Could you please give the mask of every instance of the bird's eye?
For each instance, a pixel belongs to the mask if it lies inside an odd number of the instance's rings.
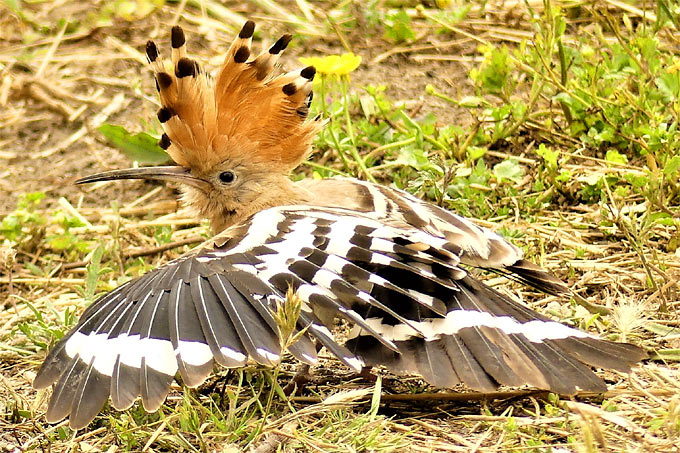
[[[221,182],[227,184],[232,183],[235,179],[235,174],[231,171],[224,171],[219,174],[219,178]]]

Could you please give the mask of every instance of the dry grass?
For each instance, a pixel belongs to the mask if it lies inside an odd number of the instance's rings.
[[[426,83],[456,99],[475,91],[466,74],[482,60],[479,44],[517,45],[535,34],[526,12],[542,13],[542,1],[474,3],[464,23],[442,26],[434,9],[407,9],[415,36],[408,44],[391,44],[364,24],[359,2],[258,1],[226,3],[191,1],[164,4],[140,0],[130,18],[123,13],[124,2],[85,3],[66,0],[22,4],[13,13],[7,1],[0,10],[0,219],[13,212],[20,194],[43,191],[47,196],[35,212],[49,221],[29,225],[18,243],[0,243],[0,355],[0,447],[10,451],[240,451],[246,447],[261,451],[513,451],[680,451],[680,337],[677,286],[680,262],[670,242],[679,238],[675,225],[645,224],[644,214],[651,204],[639,197],[608,194],[607,202],[580,204],[563,199],[527,219],[521,209],[521,195],[509,194],[499,200],[508,210],[481,220],[482,224],[525,233],[514,241],[527,249],[533,259],[570,282],[582,299],[573,305],[494,278],[489,281],[535,308],[608,336],[643,345],[656,356],[627,375],[601,371],[611,389],[605,394],[566,398],[526,389],[506,389],[498,393],[436,393],[417,379],[395,379],[387,374],[375,385],[348,374],[335,360],[327,357],[315,371],[317,377],[304,396],[285,400],[272,391],[272,376],[285,383],[295,369],[290,360],[274,373],[252,368],[220,374],[195,392],[176,385],[166,405],[158,414],[146,415],[137,407],[123,413],[107,410],[86,431],[70,432],[64,423],[49,425],[44,420],[47,392],[36,392],[30,385],[45,352],[45,342],[55,339],[87,304],[88,280],[97,270],[86,269],[96,242],[107,248],[98,293],[177,256],[207,236],[206,228],[179,210],[171,189],[139,183],[73,187],[72,180],[91,172],[127,166],[125,157],[106,145],[95,129],[103,123],[122,124],[130,130],[158,131],[153,119],[157,105],[153,83],[141,49],[149,38],[166,43],[169,25],[180,22],[192,39],[190,50],[213,65],[245,17],[256,19],[265,42],[294,29],[300,36],[282,63],[289,68],[297,66],[296,56],[305,53],[339,53],[349,49],[364,57],[364,64],[353,76],[354,88],[378,81],[388,84],[387,95],[404,103],[411,114],[433,113],[441,124],[474,122],[462,109],[425,93]],[[572,138],[556,136],[573,177],[564,191],[585,177],[646,171],[644,157],[617,165],[584,151]],[[512,155],[531,171],[515,185],[518,191],[532,187],[539,164],[535,140],[522,140],[518,131],[516,142],[486,154],[492,162]],[[599,4],[614,17],[653,24],[657,18],[651,10],[611,0]],[[65,231],[56,210],[84,220],[68,231],[76,238],[70,249],[57,251],[50,241]],[[340,169],[336,154],[326,149],[315,160]],[[550,133],[538,122],[522,126],[537,138]],[[678,46],[670,32],[663,32],[664,46]],[[366,154],[382,155],[385,144],[376,143]],[[373,174],[379,179],[392,180],[377,166]],[[565,5],[569,12],[587,5],[573,2]],[[615,43],[616,35],[606,32],[603,39]],[[357,15],[356,25],[349,26],[350,13]],[[482,186],[477,189],[491,193],[498,188]],[[667,207],[676,220],[677,205]],[[378,8],[388,8],[390,2],[378,2]],[[147,13],[142,6],[160,5]]]

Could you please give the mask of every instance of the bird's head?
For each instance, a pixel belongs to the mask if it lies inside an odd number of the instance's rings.
[[[97,174],[80,179],[77,183],[122,179],[154,179],[180,183],[185,203],[197,210],[199,215],[209,219],[213,230],[218,232],[262,209],[277,205],[300,202],[302,196],[293,186],[288,177],[289,173],[305,159],[311,150],[311,144],[321,122],[307,119],[315,70],[312,66],[277,76],[272,74],[279,56],[291,40],[291,35],[284,35],[267,50],[252,60],[250,47],[255,24],[248,20],[230,47],[215,79],[203,71],[195,61],[187,57],[184,32],[176,25],[171,31],[172,65],[164,65],[154,41],[147,42],[146,53],[154,72],[161,105],[158,117],[165,131],[160,143],[177,165],[116,170]]]

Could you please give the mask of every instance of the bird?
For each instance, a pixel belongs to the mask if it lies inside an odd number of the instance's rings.
[[[199,387],[216,367],[237,368],[252,363],[275,367],[285,352],[276,316],[277,309],[298,300],[299,313],[287,351],[304,365],[316,365],[321,347],[357,373],[378,365],[397,375],[416,375],[435,387],[448,388],[461,384],[478,391],[493,391],[502,386],[531,386],[570,396],[580,391],[604,392],[608,387],[592,368],[612,369],[625,373],[648,355],[640,346],[607,340],[547,317],[485,284],[472,270],[488,270],[558,297],[571,294],[568,284],[523,257],[523,251],[489,229],[402,190],[352,178],[306,179],[293,183],[289,174],[312,153],[312,143],[325,120],[308,117],[316,68],[309,66],[282,74],[276,62],[293,37],[286,33],[256,57],[251,50],[255,22],[248,20],[233,41],[214,77],[187,55],[185,33],[180,26],[171,27],[171,62],[164,62],[154,41],[146,43],[146,55],[153,71],[161,106],[157,116],[164,130],[160,143],[175,165],[114,170],[83,177],[78,184],[125,179],[163,180],[178,184],[183,202],[201,218],[209,220],[214,237],[194,250],[104,294],[84,310],[76,326],[51,348],[34,379],[35,389],[54,387],[45,416],[50,424],[68,418],[72,429],[85,428],[109,401],[114,410],[126,410],[139,399],[148,413],[160,409],[178,373],[186,387]]]

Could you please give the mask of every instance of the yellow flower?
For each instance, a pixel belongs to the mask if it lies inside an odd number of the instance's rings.
[[[332,55],[324,57],[312,57],[300,58],[300,61],[304,64],[310,66],[314,66],[319,73],[326,75],[331,75],[344,76],[355,70],[360,64],[362,60],[361,56],[356,55],[352,53],[345,53],[341,55]]]
[[[680,60],[676,60],[672,65],[666,68],[666,71],[669,73],[674,73],[680,70]]]

